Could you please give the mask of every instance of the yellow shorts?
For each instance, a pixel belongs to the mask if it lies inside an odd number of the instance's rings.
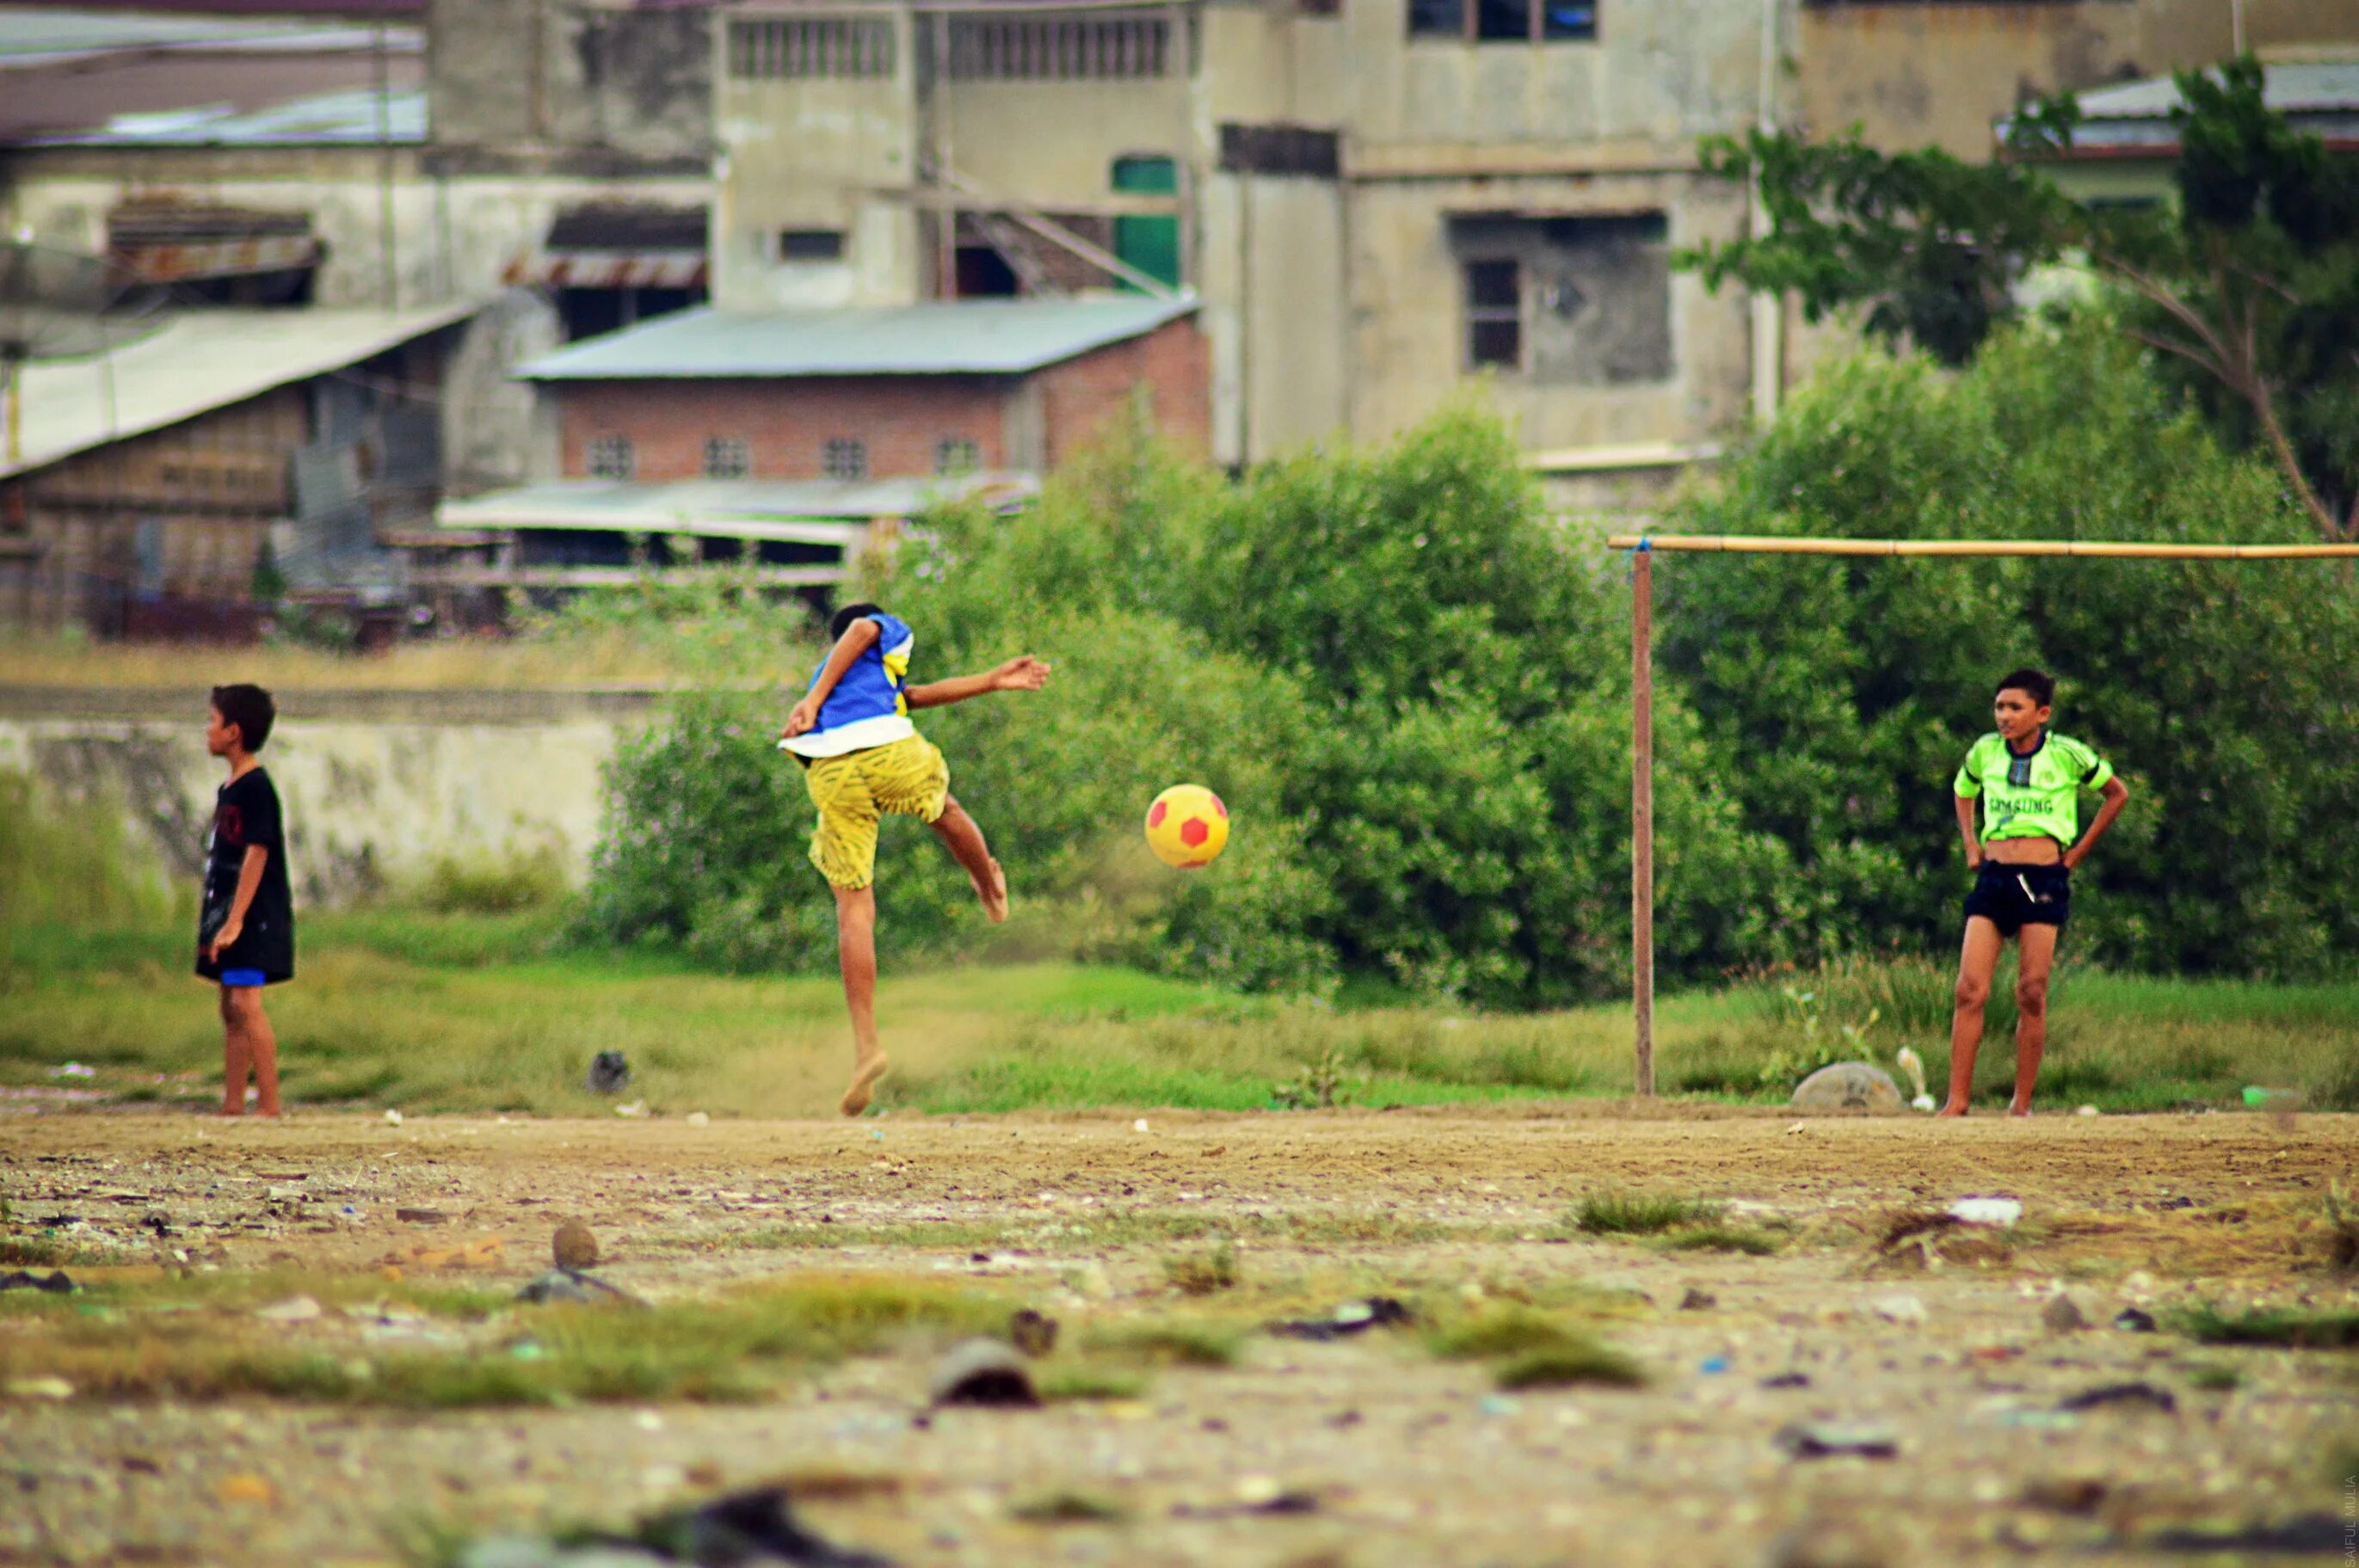
[[[882,814],[911,815],[929,825],[940,818],[948,797],[949,769],[940,751],[922,737],[914,735],[880,746],[813,761],[806,773],[807,790],[819,813],[809,857],[832,886],[851,891],[871,885]]]

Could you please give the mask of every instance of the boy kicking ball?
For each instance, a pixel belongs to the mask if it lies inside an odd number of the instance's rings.
[[[223,1117],[242,1116],[249,1072],[257,1087],[259,1114],[274,1119],[280,1114],[275,1035],[263,1007],[264,987],[289,979],[294,972],[294,932],[281,810],[275,786],[256,758],[276,720],[271,695],[250,684],[213,687],[206,740],[210,753],[225,761],[230,775],[219,791],[207,850],[201,909],[196,973],[218,985],[225,1035]]]
[[[1999,951],[2009,937],[2018,940],[2017,1071],[2010,1114],[2027,1117],[2045,1042],[2047,993],[2056,943],[2069,913],[2071,872],[2111,827],[2127,800],[2127,789],[2093,749],[2049,730],[2056,683],[2040,670],[2018,669],[2003,678],[1994,702],[1995,730],[1975,741],[1954,780],[1955,805],[1968,864],[1977,880],[1964,904],[1965,928],[1953,1015],[1949,1098],[1940,1116],[1966,1115],[1986,1003]],[[2101,790],[2104,803],[2084,837],[2079,833],[2077,795],[2082,789]],[[1983,799],[1983,832],[1975,831],[1975,797]]]
[[[908,626],[873,603],[856,603],[838,611],[830,626],[833,645],[786,721],[779,744],[806,766],[808,792],[820,815],[809,856],[833,890],[837,907],[840,962],[855,1044],[854,1071],[839,1108],[849,1118],[864,1112],[889,1064],[878,1040],[874,1012],[875,978],[874,866],[882,814],[909,815],[931,826],[971,878],[989,921],[1004,922],[1007,912],[1006,881],[977,826],[948,792],[948,768],[940,752],[917,732],[908,716],[913,709],[953,704],[993,692],[1038,690],[1047,683],[1051,666],[1027,654],[988,672],[912,687],[905,683],[916,638]]]

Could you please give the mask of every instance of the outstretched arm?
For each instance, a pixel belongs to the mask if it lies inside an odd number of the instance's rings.
[[[1047,682],[1052,666],[1028,654],[1008,661],[988,672],[942,680],[906,688],[903,694],[910,709],[949,705],[996,691],[1039,690]]]
[[[2064,853],[2063,862],[2068,869],[2077,866],[2110,827],[2125,805],[2128,795],[2126,787],[2117,776],[2107,781],[2102,792],[2103,801],[2098,814],[2084,835]]]
[[[838,640],[810,689],[792,708],[782,730],[782,738],[791,739],[814,728],[821,708],[845,673],[858,658],[875,643],[882,633],[875,620],[864,617],[853,622]]]

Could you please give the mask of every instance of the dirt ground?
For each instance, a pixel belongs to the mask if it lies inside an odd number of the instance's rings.
[[[1140,1399],[1019,1411],[923,1409],[929,1355],[914,1349],[830,1368],[774,1403],[419,1412],[263,1400],[118,1405],[21,1397],[0,1406],[0,1563],[392,1563],[386,1522],[417,1516],[520,1528],[551,1518],[610,1519],[783,1475],[892,1477],[894,1485],[806,1487],[808,1519],[828,1535],[912,1564],[1529,1565],[1596,1562],[1759,1565],[2180,1561],[2168,1532],[2348,1519],[2339,1454],[2359,1454],[2359,1355],[2195,1346],[2168,1331],[2171,1309],[2201,1302],[2359,1309],[2359,1288],[2323,1261],[2323,1198],[2359,1168],[2359,1117],[2211,1115],[1934,1123],[1585,1107],[1421,1112],[1033,1117],[799,1122],[299,1118],[281,1125],[80,1110],[0,1118],[0,1183],[18,1224],[51,1220],[71,1243],[172,1268],[379,1270],[387,1257],[497,1234],[506,1259],[482,1279],[512,1287],[543,1268],[555,1216],[586,1219],[611,1254],[602,1276],[658,1300],[787,1271],[857,1269],[991,1280],[1075,1325],[1180,1307],[1160,1268],[1170,1243],[1121,1241],[1124,1216],[1201,1213],[1238,1225],[1246,1279],[1470,1299],[1578,1281],[1627,1302],[1603,1331],[1652,1375],[1647,1388],[1496,1393],[1482,1364],[1435,1359],[1411,1335],[1373,1334],[1330,1346],[1257,1336],[1235,1367],[1163,1369]],[[1633,1241],[1549,1238],[1574,1198],[1606,1184],[1723,1198],[1746,1221],[1795,1227],[1774,1257],[1669,1251]],[[2025,1224],[1971,1247],[1877,1248],[1895,1212],[1996,1193],[2022,1199]],[[1792,1422],[1876,1422],[1897,1437],[1895,1457],[1794,1457],[1776,1439]],[[1022,1500],[1068,1487],[1118,1503],[1126,1518],[1049,1525],[1016,1517]],[[1366,1221],[1367,1244],[1317,1245],[1248,1221],[1319,1215]],[[1024,1245],[938,1244],[875,1228],[940,1224],[1026,1228]],[[2071,1394],[2136,1381],[2171,1399],[2060,1411]],[[2059,1333],[2042,1312],[2067,1287],[2093,1326]],[[2158,1335],[2110,1326],[2127,1305],[2162,1316]],[[1388,1221],[1439,1223],[1440,1238],[1385,1239]],[[432,1207],[440,1223],[403,1222],[397,1207]],[[821,1223],[860,1243],[810,1245]]]

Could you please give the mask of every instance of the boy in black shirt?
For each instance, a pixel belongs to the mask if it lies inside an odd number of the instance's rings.
[[[290,979],[294,968],[293,923],[278,795],[254,755],[266,742],[276,716],[270,694],[250,684],[213,687],[207,748],[229,764],[229,779],[221,788],[208,843],[195,972],[220,986],[220,1004],[225,1033],[223,1116],[242,1116],[248,1071],[256,1081],[261,1115],[279,1116],[275,1037],[263,1008],[263,987]]]

